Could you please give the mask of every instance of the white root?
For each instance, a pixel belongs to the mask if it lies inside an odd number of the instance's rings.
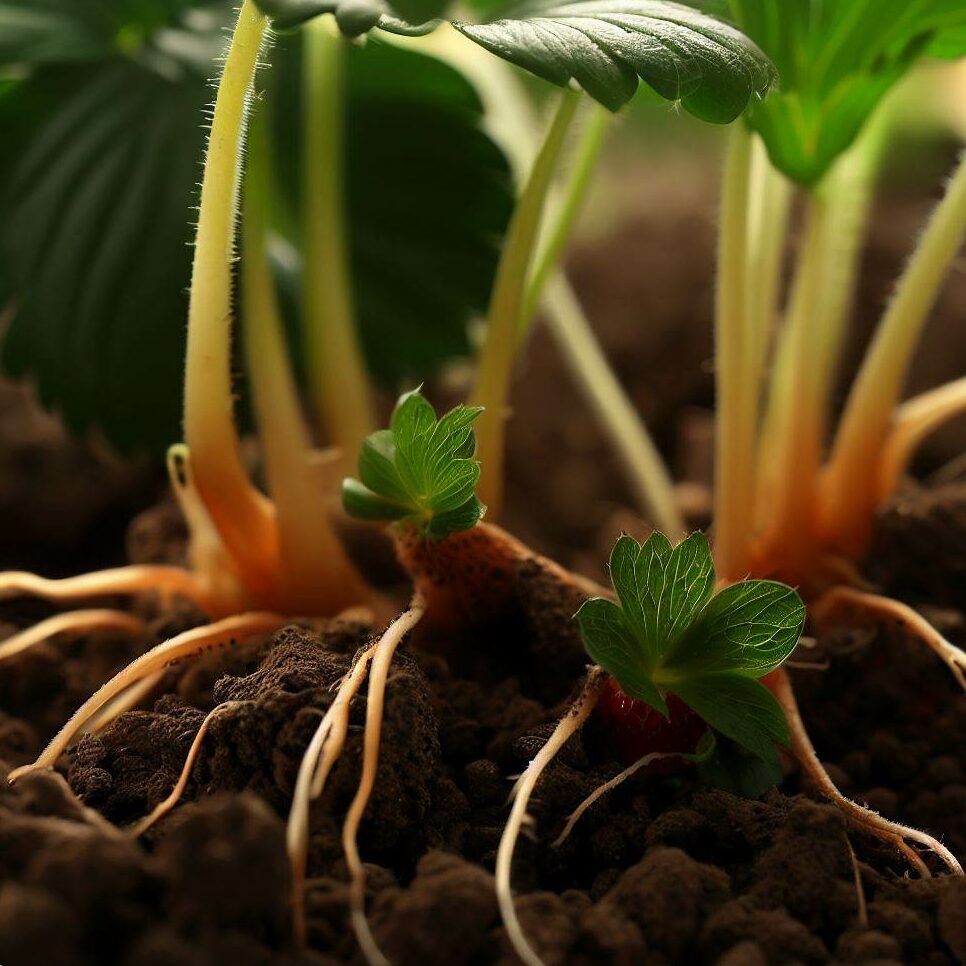
[[[372,649],[372,655],[366,714],[362,768],[358,790],[349,808],[343,827],[342,841],[349,875],[349,897],[351,922],[363,954],[370,966],[389,966],[388,961],[379,948],[371,932],[365,912],[365,873],[359,853],[357,839],[359,827],[374,785],[378,763],[386,683],[394,654],[405,635],[416,625],[423,615],[425,606],[417,594],[409,608],[390,625]]]
[[[28,773],[46,768],[52,768],[73,739],[96,714],[127,689],[176,661],[193,656],[212,647],[273,632],[285,624],[285,617],[265,612],[254,612],[235,616],[185,632],[141,655],[99,689],[81,706],[52,740],[34,763],[16,769],[7,777],[11,783]]]
[[[615,776],[599,786],[583,800],[569,817],[561,833],[552,843],[553,848],[559,848],[572,832],[576,824],[586,811],[602,797],[617,787],[641,769],[656,761],[678,758],[685,759],[689,756],[673,752],[653,752],[644,756]]]
[[[828,591],[817,601],[812,610],[818,619],[822,620],[842,606],[849,607],[889,620],[896,621],[911,634],[929,647],[947,666],[962,689],[966,692],[966,652],[952,644],[921,615],[908,605],[891,598],[847,587],[834,587]]]
[[[832,803],[839,809],[854,828],[893,846],[925,877],[931,877],[930,870],[919,853],[908,844],[914,842],[937,855],[954,874],[963,875],[963,869],[956,857],[938,840],[922,831],[890,821],[872,810],[849,799],[839,791],[817,756],[801,717],[788,675],[782,670],[775,679],[774,692],[787,717],[792,741],[792,750],[803,772]]]
[[[48,579],[26,572],[10,571],[0,573],[0,600],[22,595],[34,596],[58,604],[72,603],[91,598],[118,595],[128,595],[154,591],[166,596],[180,596],[194,602],[206,611],[209,603],[208,595],[196,577],[181,567],[158,565],[133,565],[59,579]]]
[[[343,750],[348,729],[351,703],[365,680],[375,647],[369,647],[359,655],[351,668],[341,681],[336,696],[313,735],[300,764],[286,831],[287,850],[292,871],[292,899],[293,933],[298,947],[304,947],[307,938],[304,902],[304,891],[307,862],[310,802],[321,795],[329,773]]]
[[[512,894],[511,877],[513,855],[520,832],[526,820],[526,810],[532,793],[543,772],[567,741],[580,730],[596,705],[606,680],[606,674],[597,666],[590,670],[581,694],[558,724],[548,740],[522,774],[511,792],[512,806],[498,849],[496,867],[496,892],[501,915],[511,943],[517,955],[528,966],[544,966],[543,962],[527,941],[517,916]]]
[[[141,637],[148,632],[143,621],[133,615],[120,611],[108,609],[94,609],[69,612],[52,616],[31,627],[10,636],[0,644],[0,660],[4,660],[29,649],[44,641],[59,635],[79,636],[94,632],[115,631]]]
[[[204,739],[214,721],[227,712],[243,705],[250,704],[250,701],[229,701],[218,705],[208,713],[202,722],[191,744],[178,780],[170,794],[155,807],[152,812],[129,829],[128,834],[134,838],[139,838],[162,818],[171,812],[180,800],[187,786],[201,750]]]
[[[146,677],[128,688],[102,708],[83,728],[82,733],[97,734],[105,728],[116,719],[142,702],[158,684],[166,674],[162,669]]]

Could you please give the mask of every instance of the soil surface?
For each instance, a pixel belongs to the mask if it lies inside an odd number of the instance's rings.
[[[284,824],[301,755],[356,652],[373,634],[364,622],[292,624],[266,640],[173,666],[153,698],[77,744],[56,773],[35,774],[0,790],[0,958],[4,966],[362,963],[347,918],[340,826],[358,783],[366,699],[354,701],[347,747],[312,815],[307,901],[310,952],[296,953],[291,942]],[[533,803],[534,835],[521,840],[513,873],[521,922],[546,963],[966,963],[966,881],[951,878],[911,879],[894,852],[849,831],[838,811],[814,800],[792,772],[782,786],[754,802],[701,786],[688,776],[635,778],[594,805],[560,849],[549,845],[572,809],[621,766],[594,718],[547,772]],[[368,869],[369,909],[374,935],[391,962],[401,965],[514,962],[496,908],[492,874],[510,780],[533,757],[571,697],[585,661],[570,617],[581,595],[532,561],[515,576],[516,611],[498,626],[480,626],[459,650],[487,658],[449,661],[446,654],[406,645],[397,656],[389,680],[378,780],[359,836]],[[966,854],[966,703],[943,666],[921,645],[892,633],[842,628],[807,643],[795,654],[797,690],[820,753],[844,790],[886,814],[941,835],[952,850]],[[95,637],[71,644],[47,644],[7,663],[0,681],[0,756],[10,766],[30,760],[60,722],[113,668],[150,643]],[[208,733],[181,806],[138,842],[120,831],[167,796],[205,713],[226,705]],[[966,486],[947,487],[942,495],[907,493],[929,524],[935,511],[966,541]],[[954,640],[966,637],[961,584],[949,597],[937,590],[922,606]],[[172,553],[173,515],[163,508],[140,521],[134,546]],[[906,559],[908,502],[888,513],[879,532],[894,559]],[[199,619],[188,612],[156,619],[155,635],[169,634]],[[157,604],[147,599],[138,605],[147,616]]]
[[[7,966],[304,966],[362,962],[348,922],[340,830],[358,781],[365,697],[355,699],[345,752],[312,814],[307,899],[310,951],[296,952],[291,937],[285,822],[301,754],[358,649],[377,631],[363,622],[294,623],[270,638],[175,665],[141,705],[77,744],[54,771],[0,786],[0,963]],[[560,849],[550,845],[574,806],[622,767],[594,718],[551,767],[532,802],[533,833],[519,842],[513,878],[523,928],[547,964],[623,964],[966,963],[966,879],[915,880],[892,851],[848,830],[839,812],[816,799],[791,768],[783,785],[754,802],[699,785],[689,775],[636,777],[595,804]],[[443,648],[402,647],[389,678],[378,779],[360,834],[372,931],[396,966],[514,963],[493,895],[493,867],[511,781],[535,754],[579,685],[585,659],[570,618],[580,595],[531,562],[515,574],[515,613]],[[818,752],[843,790],[888,815],[933,832],[959,855],[966,855],[966,702],[943,665],[921,645],[892,631],[838,629],[806,642],[795,655],[794,682]],[[623,227],[575,252],[572,273],[624,381],[686,479],[707,483],[710,332],[713,192],[674,200],[667,179],[649,182]],[[641,530],[606,446],[572,389],[545,334],[536,334],[514,402],[529,415],[511,428],[508,527],[560,561],[597,576],[616,532]],[[157,477],[112,463],[59,437],[51,443],[6,413],[14,403],[0,395],[0,454],[5,462],[5,559],[56,574],[119,561],[126,553],[120,521],[156,493]],[[31,760],[82,701],[138,652],[202,619],[188,608],[164,611],[149,597],[135,604],[151,625],[144,641],[104,635],[41,645],[0,667],[0,759],[3,771]],[[868,574],[881,588],[917,606],[956,643],[966,644],[966,487],[950,469],[936,485],[908,487],[881,520]],[[857,341],[864,336],[929,199],[911,191],[890,201],[870,246]],[[966,303],[964,277],[944,294],[930,337],[945,350],[927,352],[914,379],[917,388],[962,369],[966,345],[946,338]],[[184,531],[173,506],[164,503],[135,522],[126,538],[133,560],[179,562]],[[205,713],[225,704],[205,740],[181,806],[138,841],[122,831],[168,795]],[[12,601],[0,605],[3,636],[52,612],[36,602]],[[964,446],[953,429],[926,454],[924,467],[937,467]],[[45,492],[66,506],[50,528]]]

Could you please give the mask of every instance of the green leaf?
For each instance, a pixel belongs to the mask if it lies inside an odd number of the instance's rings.
[[[629,537],[623,537],[616,543],[610,562],[611,577],[625,613],[640,636],[645,649],[645,657],[652,667],[675,645],[713,594],[715,579],[714,565],[706,537],[700,533],[693,534],[673,549],[663,534],[655,533],[641,546]]]
[[[782,583],[763,580],[749,580],[726,587],[711,602],[673,650],[669,649],[664,664],[666,669],[676,674],[719,671],[738,672],[758,678],[775,669],[792,653],[800,637],[805,618],[805,607],[797,592]]]
[[[768,758],[773,752],[773,743],[787,744],[789,739],[788,725],[783,710],[774,696],[760,681],[737,674],[717,673],[704,675],[676,682],[671,690],[704,720],[712,728],[741,745],[760,758]]]
[[[594,598],[585,602],[575,614],[588,655],[618,681],[624,692],[658,710],[667,718],[668,713],[665,701],[651,680],[641,640],[628,625],[622,610],[611,601],[601,598]]]
[[[762,759],[732,741],[724,739],[718,741],[711,754],[697,764],[699,776],[705,783],[733,794],[750,798],[758,798],[768,790],[781,783],[783,776],[782,765],[773,745],[769,759]]]
[[[179,17],[188,0],[124,0],[116,5],[98,0],[45,0],[50,8],[65,11],[44,46],[71,63],[39,63],[24,80],[0,85],[0,305],[14,304],[16,310],[3,343],[3,365],[11,375],[35,375],[44,405],[58,408],[76,432],[97,425],[119,449],[161,452],[179,438],[191,243],[204,138],[201,119],[212,98],[210,79],[222,50],[230,5],[194,5],[189,30]],[[475,91],[457,71],[426,55],[371,43],[349,51],[347,73],[347,202],[352,270],[362,338],[371,370],[388,384],[425,378],[451,358],[469,356],[468,322],[486,303],[513,196],[507,160],[480,128],[483,108]],[[297,139],[284,127],[276,141],[285,147],[279,174],[297,211]],[[108,51],[85,63],[72,44],[81,37],[113,38],[119,31],[142,39],[127,52],[100,40],[84,49]],[[297,45],[281,43],[273,51],[273,74],[298,79]],[[118,11],[136,9],[141,17],[117,29]],[[140,37],[165,10],[167,27]],[[33,47],[3,54],[19,63]],[[91,19],[86,32],[72,28],[81,16]],[[287,115],[297,125],[298,97]],[[387,190],[387,181],[407,189]]]
[[[443,10],[446,4],[437,0],[403,0],[390,4],[382,0],[256,0],[256,5],[272,19],[275,30],[290,30],[317,16],[330,13],[334,15],[340,30],[346,37],[354,38],[367,33],[375,27],[402,35],[418,35],[430,32],[437,24],[424,22]],[[407,22],[406,17],[411,17],[413,22]],[[424,12],[436,10],[427,16]]]
[[[781,90],[765,101],[752,105],[748,120],[764,139],[773,163],[790,178],[807,185],[817,182],[840,154],[850,146],[883,97],[916,61],[928,53],[954,57],[966,52],[966,4],[954,0],[730,0],[736,23],[773,59],[781,79]]]
[[[124,53],[131,54],[147,43],[154,31],[165,26],[171,26],[179,14],[192,7],[207,5],[195,0],[0,0],[0,66],[21,66],[55,63],[84,62]]]
[[[633,97],[640,79],[666,99],[679,101],[686,110],[704,120],[725,124],[739,115],[753,98],[765,96],[775,80],[774,70],[762,52],[735,28],[688,7],[659,0],[527,0],[503,12],[500,19],[484,24],[454,23],[456,29],[491,52],[561,87],[575,81],[592,97],[615,112]]]
[[[358,519],[378,521],[391,521],[401,519],[410,513],[409,507],[380,496],[357,480],[345,478],[342,489],[342,497],[343,505],[349,515]]]
[[[367,519],[402,520],[419,527],[422,532],[434,539],[441,539],[451,533],[472,528],[484,514],[485,508],[474,494],[480,475],[480,466],[472,457],[476,446],[471,426],[482,410],[460,405],[438,420],[432,407],[419,390],[402,395],[394,409],[388,429],[371,434],[363,444],[359,464],[361,482],[349,480],[343,486],[344,506],[349,514]],[[378,516],[380,506],[387,508],[384,516]]]
[[[805,608],[795,590],[774,581],[751,580],[734,584],[714,595],[715,570],[707,538],[696,532],[672,549],[666,537],[656,532],[643,545],[624,535],[616,543],[610,561],[611,576],[619,603],[597,598],[586,602],[576,615],[587,654],[614,678],[623,692],[667,714],[664,693],[676,694],[712,728],[761,758],[773,754],[773,743],[787,741],[788,731],[783,712],[772,694],[757,680],[781,664],[794,649],[804,624]]]

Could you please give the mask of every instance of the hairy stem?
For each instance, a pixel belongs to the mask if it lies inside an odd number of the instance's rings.
[[[823,484],[823,530],[847,552],[859,555],[864,549],[877,500],[876,481],[881,448],[888,433],[915,345],[966,233],[966,157],[964,153],[942,201],[935,210],[898,285],[896,292],[881,322],[850,393],[838,431]]]
[[[194,477],[199,494],[231,554],[238,559],[247,586],[258,591],[267,581],[277,551],[271,505],[252,485],[241,458],[233,413],[231,372],[232,270],[245,121],[250,93],[267,22],[251,0],[243,1],[218,88],[204,169],[192,275],[189,310],[184,419],[185,439],[192,453]]]
[[[544,299],[547,326],[563,354],[566,364],[616,452],[628,484],[647,519],[673,541],[684,538],[685,524],[677,505],[673,482],[661,455],[606,359],[576,295],[562,273],[557,273],[548,283]]]
[[[517,347],[521,316],[524,306],[527,280],[548,191],[581,95],[577,91],[567,90],[562,95],[551,126],[533,167],[510,224],[494,283],[488,315],[488,328],[471,402],[486,408],[476,425],[478,447],[477,454],[482,464],[482,477],[478,493],[494,518],[498,517],[502,504],[506,409],[512,369]]]
[[[853,300],[863,242],[865,238],[875,173],[883,142],[884,125],[880,122],[867,131],[857,145],[838,162],[820,189],[816,205],[821,207],[822,238],[806,239],[800,254],[799,276],[803,275],[806,250],[811,250],[814,297],[814,316],[799,319],[800,325],[807,326],[810,336],[793,325],[786,326],[777,349],[771,390],[759,446],[758,506],[764,510],[774,507],[775,494],[787,485],[774,458],[780,449],[780,434],[788,431],[789,412],[795,408],[794,392],[801,391],[806,408],[811,407],[804,423],[813,427],[817,440],[812,446],[821,453],[827,434],[830,395],[840,354],[846,319]],[[801,340],[809,337],[808,366],[800,366]],[[793,300],[799,297],[798,277],[793,295],[792,318],[797,307]],[[806,391],[795,384],[796,379],[809,387]]]
[[[267,177],[271,158],[263,118],[256,117],[252,124],[245,201],[242,272],[247,363],[252,382],[255,409],[265,460],[269,488],[275,502],[280,546],[280,575],[287,610],[310,614],[331,614],[363,598],[363,586],[347,557],[329,519],[327,497],[316,485],[318,475],[311,466],[312,449],[287,349],[274,281],[266,251]]]
[[[751,136],[742,122],[732,125],[725,166],[719,231],[718,268],[715,319],[717,367],[717,425],[715,455],[715,557],[720,577],[737,580],[747,575],[749,556],[749,540],[753,518],[753,468],[756,440],[756,412],[757,379],[754,370],[757,343],[750,328],[747,270]]]
[[[608,111],[595,103],[589,106],[589,116],[585,120],[570,174],[560,195],[560,199],[548,217],[549,223],[543,235],[528,286],[521,321],[521,336],[525,335],[538,309],[542,294],[566,247],[589,190],[605,140],[605,136],[611,115]]]
[[[330,443],[340,449],[346,461],[354,461],[364,438],[375,428],[375,417],[364,360],[357,333],[350,275],[345,207],[344,118],[344,76],[346,43],[338,34],[328,17],[317,17],[305,26],[304,91],[303,224],[304,246],[303,281],[306,351],[312,391],[321,422]]]

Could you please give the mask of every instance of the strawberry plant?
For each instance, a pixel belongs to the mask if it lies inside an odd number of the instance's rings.
[[[358,831],[376,782],[388,673],[406,635],[443,630],[450,636],[510,612],[521,563],[539,558],[482,516],[501,512],[507,395],[523,334],[543,304],[594,407],[617,446],[658,531],[642,544],[624,536],[610,558],[614,596],[540,559],[540,567],[587,599],[575,617],[593,665],[576,702],[521,777],[497,856],[497,892],[512,944],[526,963],[540,963],[518,923],[509,882],[514,847],[539,775],[595,709],[629,766],[575,811],[561,839],[591,802],[638,769],[671,760],[752,795],[780,778],[778,748],[786,746],[855,826],[894,845],[922,872],[928,868],[909,842],[927,846],[958,872],[957,860],[933,837],[887,820],[841,796],[816,757],[782,666],[803,631],[805,599],[817,624],[847,608],[897,618],[939,654],[966,689],[966,657],[909,608],[859,588],[853,574],[868,546],[874,514],[894,490],[922,436],[965,404],[960,382],[897,406],[912,348],[966,232],[966,164],[961,164],[902,277],[834,432],[830,400],[873,177],[889,126],[873,111],[909,67],[927,53],[960,54],[966,14],[953,2],[872,3],[759,0],[685,4],[652,0],[529,0],[451,24],[480,57],[495,57],[562,89],[511,207],[505,159],[481,130],[481,102],[457,72],[405,46],[439,26],[447,5],[428,0],[244,0],[238,12],[212,112],[191,265],[184,353],[183,442],[168,449],[169,477],[189,528],[189,567],[133,566],[54,581],[23,573],[0,574],[0,595],[33,594],[59,604],[152,591],[189,598],[209,621],[143,653],[85,702],[34,763],[12,771],[11,780],[54,764],[81,730],[116,716],[160,681],[167,666],[221,643],[272,633],[293,617],[327,619],[362,606],[384,618],[393,608],[367,581],[343,545],[334,500],[340,479],[343,511],[360,521],[385,523],[414,589],[410,605],[357,654],[301,758],[288,825],[296,940],[307,941],[303,904],[310,810],[346,746],[351,701],[368,681],[361,774],[342,829],[353,928],[369,963],[386,962],[368,926]],[[210,44],[224,13],[215,2],[129,3],[103,18],[61,0],[0,0],[2,65],[28,71],[0,85],[0,113],[24,157],[0,160],[4,181],[2,296],[12,321],[4,352],[11,369],[37,372],[43,393],[78,427],[99,424],[119,443],[172,441],[170,406],[158,405],[156,429],[142,432],[134,399],[156,400],[182,357],[175,330],[186,206],[197,116]],[[609,113],[624,107],[642,83],[704,121],[733,124],[724,173],[716,312],[718,409],[714,542],[686,531],[666,470],[608,368],[557,265],[590,182]],[[470,348],[466,320],[485,308],[486,330],[468,402],[439,417],[419,390],[403,395],[380,431],[371,374],[409,383]],[[59,634],[111,629],[147,636],[143,622],[122,609],[60,613],[0,644],[2,658]],[[782,326],[775,327],[793,181],[806,203],[805,232]],[[262,475],[243,456],[233,374],[237,313]],[[87,349],[116,330],[165,351],[105,353],[106,370],[78,365]],[[139,835],[177,803],[219,705],[203,719],[173,793],[134,828]],[[136,152],[130,125],[148,122],[157,157],[116,189]],[[157,216],[158,259],[129,260],[130,241]],[[413,142],[413,118],[422,119],[433,150],[383,154],[393,142]],[[571,175],[553,198],[579,114],[587,115]],[[169,178],[156,161],[171,138],[180,149]],[[257,83],[277,30],[276,75]],[[423,189],[449,201],[422,213]],[[129,324],[133,305],[144,302],[141,328]],[[409,247],[416,211],[425,236]],[[358,478],[342,478],[358,451]]]

